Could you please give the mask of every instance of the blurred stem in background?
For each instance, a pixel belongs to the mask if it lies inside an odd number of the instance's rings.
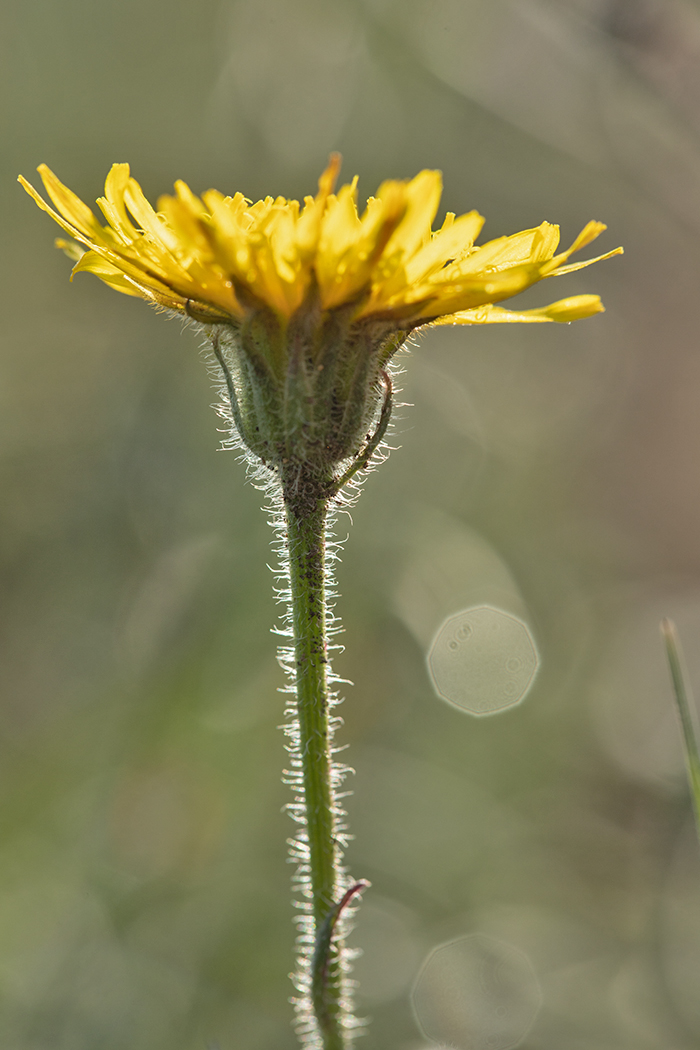
[[[700,736],[697,717],[691,695],[680,641],[674,622],[668,618],[664,618],[660,625],[668,662],[675,700],[680,719],[688,779],[690,787],[697,832],[700,840]]]

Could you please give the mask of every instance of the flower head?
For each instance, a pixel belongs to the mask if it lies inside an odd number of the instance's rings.
[[[385,181],[360,215],[357,205],[357,179],[333,192],[341,161],[334,154],[319,181],[318,195],[299,201],[268,197],[253,204],[240,193],[228,197],[212,189],[197,197],[183,181],[176,182],[174,196],[162,196],[155,211],[125,164],[114,164],[106,179],[105,194],[97,202],[108,224],[104,227],[89,208],[43,164],[39,169],[54,210],[22,176],[19,181],[42,209],[48,212],[74,241],[56,241],[76,261],[73,272],[90,271],[114,289],[211,322],[241,323],[255,308],[268,307],[284,325],[316,293],[322,312],[351,305],[356,322],[369,317],[393,321],[403,332],[427,323],[474,324],[506,321],[571,321],[603,310],[598,295],[575,296],[537,310],[515,313],[493,306],[547,277],[565,274],[622,251],[618,248],[590,261],[568,264],[569,255],[593,241],[606,227],[600,222],[589,222],[568,250],[558,252],[559,228],[549,223],[476,246],[484,220],[475,210],[459,217],[449,212],[439,230],[431,230],[443,189],[440,172],[425,170],[409,181]]]
[[[579,295],[519,314],[495,305],[546,277],[567,273],[598,260],[569,264],[569,256],[595,239],[606,226],[590,221],[568,250],[558,253],[559,229],[550,223],[476,246],[484,219],[475,211],[457,218],[449,212],[438,232],[432,230],[441,194],[441,173],[425,170],[409,181],[385,181],[360,215],[357,206],[357,179],[333,192],[341,160],[334,154],[320,179],[317,196],[299,201],[268,197],[253,204],[240,193],[227,197],[212,189],[197,197],[184,182],[176,182],[174,195],[161,197],[154,211],[125,164],[115,164],[107,177],[104,196],[97,201],[107,226],[43,164],[39,170],[53,208],[21,177],[22,186],[73,240],[55,242],[75,260],[74,272],[89,271],[120,292],[140,297],[203,323],[225,380],[226,410],[236,436],[257,459],[277,472],[287,498],[306,513],[369,462],[385,431],[393,408],[387,363],[412,330],[429,324],[477,324],[508,321],[571,321],[603,311],[598,295]]]

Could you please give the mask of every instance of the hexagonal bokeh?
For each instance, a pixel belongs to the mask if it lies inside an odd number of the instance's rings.
[[[428,654],[428,666],[435,689],[439,696],[452,705],[475,716],[494,714],[520,703],[527,694],[534,681],[539,665],[539,659],[534,640],[527,625],[512,614],[490,606],[479,606],[464,610],[448,618],[437,632]]]
[[[415,1016],[423,1035],[434,1042],[463,1050],[510,1050],[518,1045],[530,1029],[540,1009],[542,998],[539,983],[529,960],[521,950],[484,934],[473,934],[441,945],[432,950],[423,965],[412,992],[412,1002]]]

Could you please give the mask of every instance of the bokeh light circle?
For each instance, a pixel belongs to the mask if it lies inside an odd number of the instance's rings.
[[[529,959],[520,949],[484,934],[472,934],[443,944],[433,949],[425,961],[413,988],[412,1003],[416,1020],[424,1036],[434,1042],[465,1050],[510,1050],[518,1045],[529,1031],[540,1009],[542,1000],[540,986]]]
[[[497,608],[485,605],[464,610],[446,619],[435,636],[428,654],[428,666],[435,689],[439,696],[452,705],[475,716],[494,714],[520,703],[528,693],[537,674],[539,659],[535,642],[527,625],[514,615]]]

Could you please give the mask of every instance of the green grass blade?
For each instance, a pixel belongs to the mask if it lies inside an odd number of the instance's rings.
[[[697,717],[690,693],[680,642],[675,625],[670,619],[664,618],[661,622],[660,628],[665,647],[676,704],[680,719],[685,750],[686,767],[691,791],[698,835],[700,840],[700,733],[698,729]]]

